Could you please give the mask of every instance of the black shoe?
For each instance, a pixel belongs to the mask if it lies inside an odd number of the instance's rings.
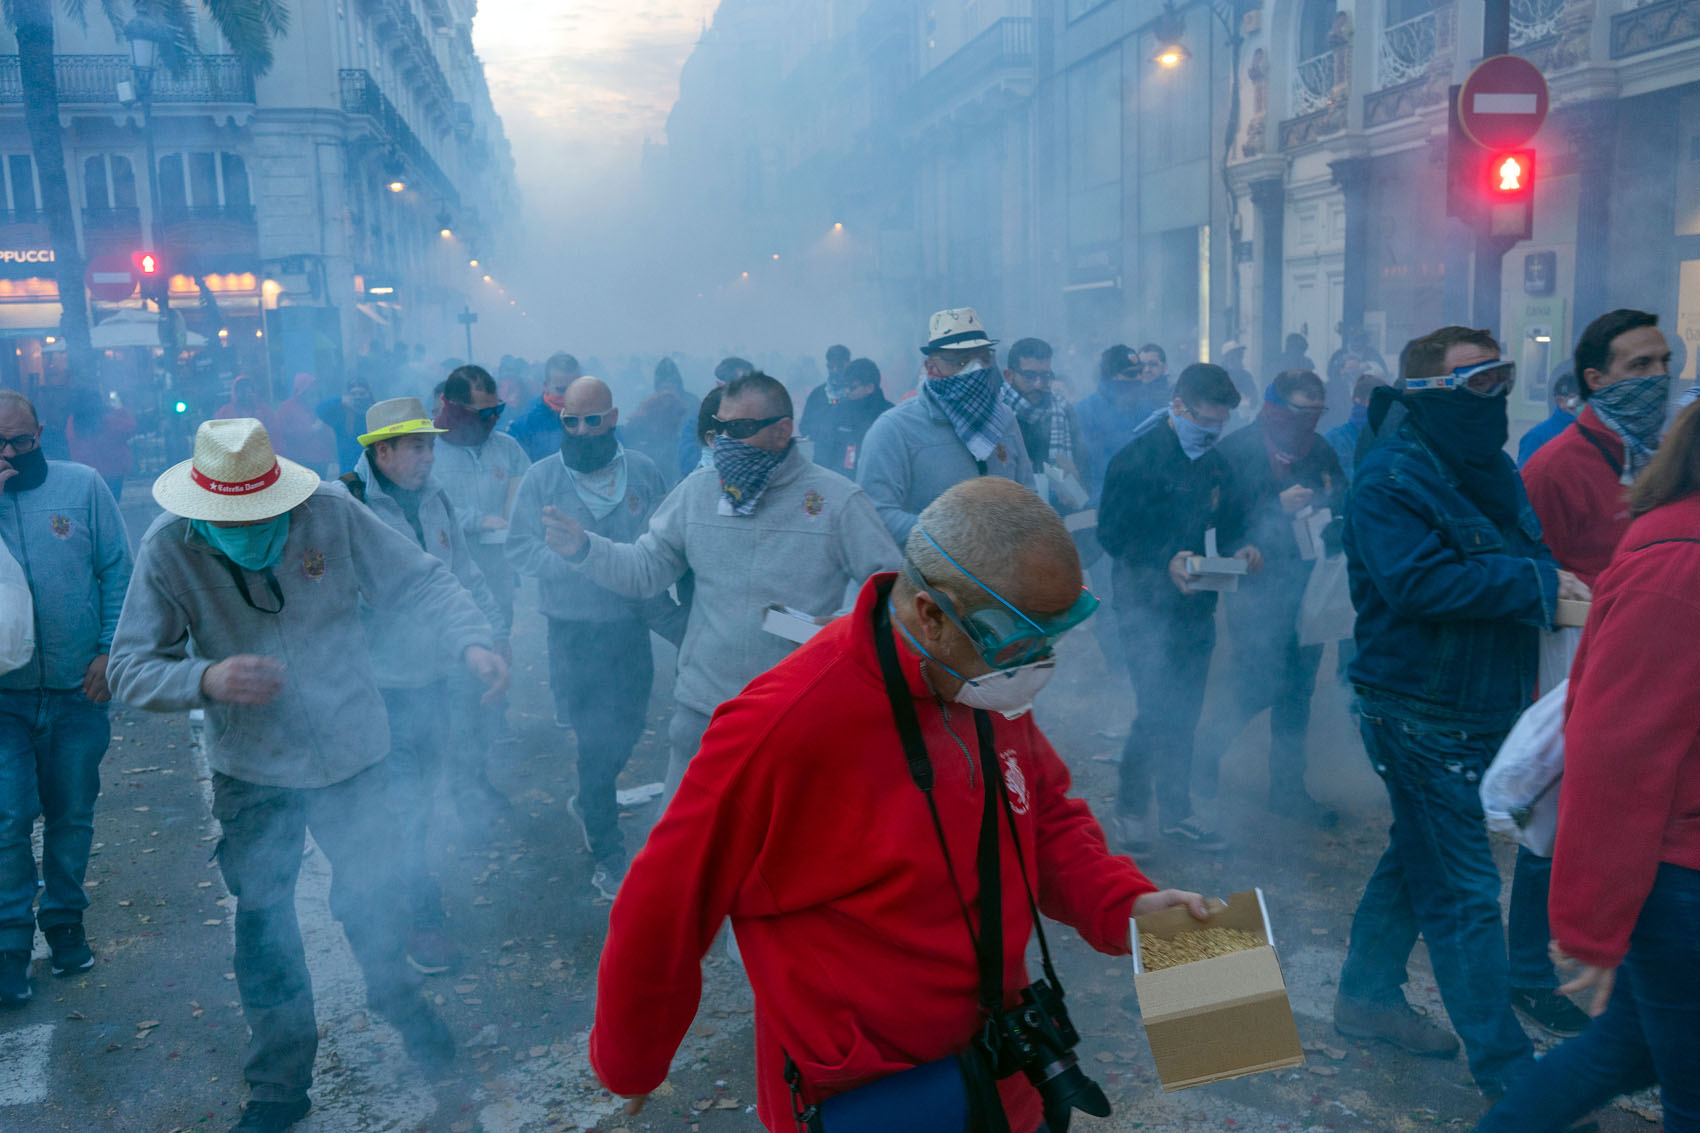
[[[1337,812],[1317,802],[1303,791],[1292,793],[1271,794],[1268,807],[1271,813],[1306,824],[1323,831],[1334,830],[1339,824],[1339,816]]]
[[[65,976],[90,969],[94,964],[94,956],[87,942],[83,924],[77,922],[44,928],[43,932],[52,953],[51,968],[53,976]]]
[[[1374,1039],[1390,1043],[1420,1057],[1452,1058],[1459,1049],[1459,1042],[1453,1034],[1429,1021],[1404,1002],[1381,1004],[1354,999],[1337,993],[1334,1008],[1334,1025],[1339,1034],[1356,1039]]]
[[[434,1072],[443,1070],[453,1062],[456,1052],[456,1044],[449,1029],[438,1013],[425,1003],[424,999],[411,999],[404,1008],[393,1016],[391,1021],[400,1033],[409,1056],[425,1070]]]
[[[30,950],[8,950],[0,952],[0,1009],[18,1008],[28,1004],[33,993],[29,980]]]
[[[1162,826],[1160,833],[1165,839],[1211,853],[1225,852],[1229,847],[1227,840],[1195,814],[1175,824]]]
[[[250,1100],[245,1107],[239,1119],[231,1128],[230,1133],[282,1133],[303,1119],[311,1109],[310,1098],[303,1097],[294,1101],[274,1102]]]
[[[1512,988],[1510,998],[1511,1004],[1517,1013],[1555,1037],[1570,1038],[1579,1034],[1589,1025],[1589,1017],[1569,1000],[1552,989]]]

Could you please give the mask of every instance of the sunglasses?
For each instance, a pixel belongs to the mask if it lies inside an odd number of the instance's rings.
[[[789,419],[791,415],[783,415],[760,419],[750,419],[746,418],[727,420],[717,417],[713,418],[717,427],[715,432],[737,440],[746,440],[765,429],[782,421]]]
[[[917,527],[942,556],[1000,604],[960,613],[951,598],[928,583],[911,560],[905,557],[902,568],[909,581],[929,595],[945,615],[973,644],[983,660],[994,669],[1010,669],[1044,659],[1053,653],[1056,640],[1091,616],[1099,606],[1099,599],[1083,586],[1079,597],[1062,613],[1036,619],[1019,610],[968,572],[937,544],[925,530]]]
[[[1406,379],[1406,392],[1424,392],[1462,389],[1478,397],[1489,398],[1506,395],[1515,385],[1515,363],[1503,360],[1496,360],[1475,365],[1456,368],[1449,374],[1432,377]]]
[[[6,437],[0,435],[0,450],[10,448],[14,454],[20,455],[30,451],[37,445],[38,441],[35,433]]]
[[[597,413],[582,415],[562,415],[561,419],[563,426],[569,429],[579,428],[581,421],[586,428],[599,428],[607,414]]]

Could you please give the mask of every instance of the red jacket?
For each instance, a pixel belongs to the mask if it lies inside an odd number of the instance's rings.
[[[1627,952],[1630,935],[1661,861],[1700,870],[1700,714],[1694,699],[1700,672],[1700,494],[1649,512],[1632,524],[1617,557],[1595,586],[1593,607],[1571,673],[1565,733],[1566,751],[1549,907],[1553,936],[1568,954],[1594,966],[1615,967]]]
[[[872,620],[877,596],[896,577],[886,573],[865,584],[853,614],[835,621],[717,711],[679,790],[622,883],[602,955],[590,1058],[597,1075],[616,1094],[648,1093],[660,1084],[700,1002],[702,957],[729,914],[754,993],[759,1115],[769,1130],[792,1130],[791,1101],[782,1073],[786,1053],[798,1064],[811,1102],[960,1050],[970,1042],[980,1020],[976,961],[923,796],[910,777],[878,669]],[[1131,903],[1154,887],[1129,858],[1112,855],[1085,802],[1069,797],[1070,775],[1029,714],[1010,722],[994,713],[995,735],[1035,895],[1044,914],[1072,926],[1102,953],[1127,954]],[[907,648],[898,648],[936,774],[934,793],[961,891],[974,908],[982,781],[971,709],[952,710],[951,726],[976,758],[973,774]],[[1033,923],[1006,828],[1002,860],[1006,997],[1012,1005],[1029,981],[1024,960]],[[1031,1131],[1042,1122],[1038,1096],[1019,1074],[999,1084],[1014,1129]]]
[[[1630,522],[1624,486],[1619,482],[1626,450],[1620,437],[1601,420],[1591,406],[1585,406],[1575,422],[1533,455],[1522,470],[1527,492],[1543,530],[1543,539],[1562,568],[1574,573],[1591,588],[1608,565]]]

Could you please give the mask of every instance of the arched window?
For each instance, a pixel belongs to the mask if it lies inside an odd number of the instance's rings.
[[[1298,55],[1301,61],[1315,58],[1330,52],[1328,38],[1337,10],[1337,0],[1304,0],[1300,13]]]

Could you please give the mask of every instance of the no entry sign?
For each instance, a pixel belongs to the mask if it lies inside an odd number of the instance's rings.
[[[1534,137],[1543,123],[1549,109],[1549,95],[1546,81],[1537,68],[1527,60],[1513,55],[1501,55],[1486,59],[1473,70],[1460,89],[1458,103],[1459,121],[1465,132],[1480,146],[1492,150],[1525,145]]]
[[[107,253],[93,257],[89,262],[85,279],[89,293],[94,299],[106,302],[120,302],[129,298],[135,293],[138,283],[130,257],[121,253]]]

